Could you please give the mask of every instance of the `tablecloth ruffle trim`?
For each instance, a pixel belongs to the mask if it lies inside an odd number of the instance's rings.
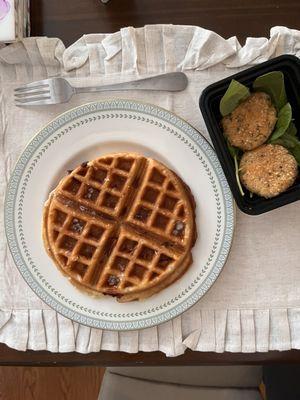
[[[63,317],[52,310],[26,310],[0,311],[0,341],[15,349],[23,351],[28,349],[37,350],[47,350],[53,352],[70,352],[75,351],[81,353],[97,352],[101,350],[122,351],[132,353],[140,351],[153,351],[160,350],[168,356],[174,356],[182,354],[186,348],[198,351],[221,352],[266,352],[270,350],[281,350],[300,349],[300,308],[293,309],[221,310],[198,310],[194,309],[179,317],[162,325],[144,330],[128,332],[111,332],[90,328],[73,322]],[[194,329],[190,332],[189,319]],[[198,321],[198,328],[195,330],[195,321]]]
[[[164,72],[178,70],[204,70],[222,62],[228,68],[233,68],[260,63],[283,53],[283,49],[289,47],[292,54],[300,56],[300,32],[284,27],[273,27],[270,31],[270,38],[248,38],[242,47],[236,37],[225,39],[214,32],[199,27],[191,26],[161,25],[148,25],[142,28],[127,27],[113,34],[89,34],[84,36],[64,51],[63,56],[63,62],[66,72],[81,68],[89,64],[91,74],[130,72],[141,74]],[[149,51],[149,46],[157,48],[157,52]],[[120,65],[120,58],[123,60],[121,70],[115,66]],[[289,46],[285,46],[288,41]]]
[[[0,54],[0,63],[7,64],[3,72],[2,80],[10,76],[13,72],[16,80],[20,76],[33,80],[61,74],[70,77],[76,77],[99,76],[124,73],[141,75],[180,70],[204,70],[221,63],[220,74],[224,65],[228,68],[235,68],[263,62],[270,58],[283,54],[285,48],[289,48],[290,53],[300,57],[300,31],[278,26],[270,29],[270,38],[248,38],[242,47],[236,37],[225,39],[214,32],[199,27],[191,26],[163,25],[148,25],[142,28],[127,27],[113,34],[87,34],[66,49],[61,40],[54,38],[29,38],[1,49]],[[149,50],[149,44],[157,49],[156,53]]]
[[[222,352],[226,351],[231,352],[241,352],[245,353],[258,352],[266,352],[272,350],[281,350],[300,349],[300,338],[299,334],[300,324],[300,308],[281,309],[275,309],[211,310],[207,310],[191,311],[182,316],[183,319],[188,318],[192,321],[197,317],[191,314],[198,312],[199,328],[190,334],[185,338],[184,332],[188,327],[188,323],[182,323],[185,328],[183,331],[183,344],[192,350]]]

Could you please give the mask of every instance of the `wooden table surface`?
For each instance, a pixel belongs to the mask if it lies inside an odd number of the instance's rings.
[[[103,32],[114,32],[125,26],[142,26],[146,24],[161,23],[196,25],[213,30],[225,37],[236,36],[243,43],[247,36],[268,36],[271,26],[282,25],[300,30],[300,2],[296,0],[177,0],[111,0],[106,6],[98,0],[31,0],[31,13],[32,35],[45,35],[51,37],[60,37],[67,46],[75,41],[84,33]],[[241,364],[292,363],[300,362],[300,351],[276,352],[247,354],[229,353],[208,353],[187,351],[184,355],[174,358],[167,358],[161,352],[130,354],[104,351],[86,355],[82,355],[77,353],[55,354],[44,351],[34,351],[20,352],[10,349],[4,345],[0,345],[0,365],[155,365]]]
[[[146,366],[205,365],[257,365],[280,364],[294,364],[300,362],[300,351],[296,350],[282,352],[274,351],[266,353],[223,353],[201,352],[194,352],[188,349],[183,355],[176,357],[166,357],[162,352],[151,352],[147,353],[141,352],[134,354],[130,354],[122,352],[118,352],[102,351],[98,353],[81,354],[77,353],[52,353],[45,351],[32,351],[20,352],[7,347],[6,345],[0,344],[0,365],[7,366],[11,366],[15,365],[22,366],[102,366]]]
[[[67,46],[86,33],[104,32],[109,33],[116,31],[125,26],[133,26],[138,27],[146,24],[165,23],[195,25],[210,29],[227,38],[235,35],[243,42],[247,36],[268,36],[271,26],[282,25],[292,28],[300,29],[300,2],[296,0],[155,0],[111,0],[105,5],[99,0],[31,0],[32,35],[46,35],[50,37],[60,37]]]

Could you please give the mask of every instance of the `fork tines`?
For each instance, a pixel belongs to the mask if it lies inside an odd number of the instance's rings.
[[[50,88],[49,84],[44,81],[35,81],[37,82],[30,83],[15,89],[15,104],[18,106],[22,106],[40,104],[50,104],[51,102]]]

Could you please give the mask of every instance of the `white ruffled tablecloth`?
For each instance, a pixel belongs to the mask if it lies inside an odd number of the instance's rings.
[[[230,352],[249,352],[300,348],[300,203],[297,202],[258,217],[248,216],[238,211],[235,236],[231,254],[220,276],[209,292],[191,309],[175,319],[157,327],[139,331],[125,333],[103,331],[79,325],[61,316],[49,308],[27,287],[14,265],[7,248],[2,221],[0,228],[1,267],[0,272],[0,341],[15,349],[24,350],[28,349],[64,352],[75,351],[86,353],[102,349],[131,352],[160,350],[170,356],[181,354],[187,348],[200,351]],[[17,109],[13,103],[13,89],[22,83],[53,76],[62,75],[70,78],[75,85],[116,82],[134,77],[181,70],[187,73],[190,82],[186,91],[174,94],[168,93],[130,92],[109,94],[110,99],[117,96],[144,100],[169,109],[188,121],[209,139],[198,105],[198,100],[202,90],[211,83],[238,71],[284,53],[300,55],[300,32],[283,27],[271,28],[270,38],[248,38],[243,47],[235,37],[226,40],[211,31],[192,26],[154,25],[136,29],[129,27],[113,34],[88,34],[66,49],[58,38],[30,38],[0,49],[0,135],[0,199],[3,203],[6,184],[17,158],[32,135],[54,117],[70,108],[89,101],[107,99],[107,93],[99,93],[76,96],[67,104],[35,109]]]

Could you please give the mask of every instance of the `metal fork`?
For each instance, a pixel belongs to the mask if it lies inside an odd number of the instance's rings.
[[[90,92],[115,91],[128,90],[143,90],[166,91],[171,91],[171,92],[184,90],[186,88],[188,81],[186,75],[181,72],[175,72],[173,73],[168,73],[143,79],[108,85],[88,87],[73,87],[66,79],[59,77],[52,78],[30,83],[16,89],[15,90],[15,105],[20,106],[47,105],[67,102],[74,94]]]

